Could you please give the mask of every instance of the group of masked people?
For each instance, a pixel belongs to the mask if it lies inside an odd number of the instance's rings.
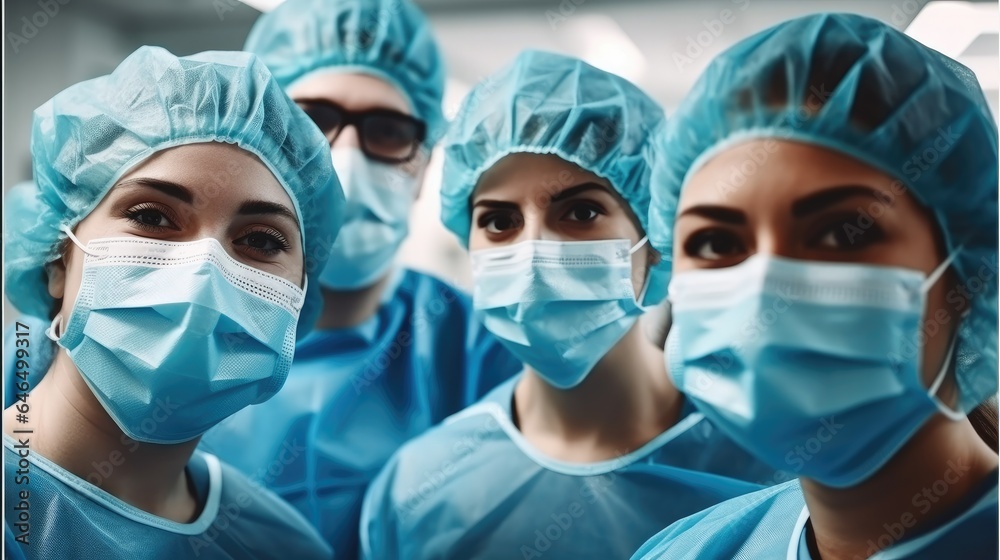
[[[141,47],[108,75],[71,86],[35,110],[31,137],[33,180],[6,192],[3,244],[6,295],[21,314],[4,336],[5,558],[26,558],[704,559],[995,558],[998,552],[997,357],[998,128],[972,71],[879,21],[856,15],[823,13],[787,21],[740,41],[713,60],[672,115],[630,81],[566,55],[528,50],[472,88],[450,122],[442,112],[445,66],[426,17],[407,0],[288,0],[256,22],[242,52],[213,51],[179,58],[161,48]],[[433,149],[442,147],[441,220],[469,252],[473,293],[396,263]],[[637,319],[668,301],[672,323],[664,344],[649,340]]]

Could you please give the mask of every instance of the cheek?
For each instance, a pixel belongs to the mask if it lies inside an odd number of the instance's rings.
[[[66,260],[66,271],[64,277],[64,289],[61,308],[60,312],[63,316],[63,326],[67,323],[79,293],[82,280],[83,253],[72,244],[73,249]]]

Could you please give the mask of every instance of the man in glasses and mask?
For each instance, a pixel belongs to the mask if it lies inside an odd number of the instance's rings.
[[[286,91],[326,135],[333,163],[348,200],[345,221],[337,239],[326,240],[331,262],[318,277],[325,304],[315,332],[299,342],[286,386],[269,402],[245,409],[206,435],[203,446],[273,490],[302,512],[331,544],[337,557],[357,557],[359,511],[368,484],[399,445],[473,402],[522,367],[472,316],[470,299],[450,285],[428,275],[394,266],[396,254],[407,234],[410,209],[419,192],[432,148],[447,126],[441,108],[444,84],[443,61],[424,14],[407,0],[289,0],[257,20],[244,48],[260,56]]]

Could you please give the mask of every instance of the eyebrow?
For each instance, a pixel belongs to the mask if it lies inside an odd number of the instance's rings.
[[[606,193],[609,191],[605,186],[595,182],[588,182],[568,188],[551,197],[551,202],[556,202],[570,198],[584,192],[591,190],[599,190]]]
[[[879,197],[875,188],[858,185],[843,185],[828,188],[800,199],[793,203],[791,212],[794,217],[801,217],[815,213],[833,205],[855,196],[864,196],[876,198],[882,201],[884,197]],[[887,199],[890,204],[892,199]]]
[[[589,182],[568,188],[551,197],[549,202],[556,202],[567,199],[589,190],[598,190],[607,193],[608,189],[603,185],[593,182]],[[473,204],[473,208],[481,206],[494,209],[517,209],[518,205],[515,203],[486,199],[482,199],[477,201]]]
[[[483,199],[476,201],[473,205],[473,209],[477,207],[483,207],[493,209],[517,209],[518,205],[514,203],[487,199]]]
[[[722,206],[706,205],[700,205],[691,207],[686,209],[678,215],[678,219],[687,215],[694,215],[725,223],[737,225],[742,225],[747,222],[745,214],[742,211]]]
[[[299,224],[298,220],[294,212],[284,205],[273,202],[261,200],[252,200],[244,202],[239,208],[238,215],[276,215],[285,217],[291,220],[297,225]]]
[[[123,181],[117,184],[115,188],[143,186],[151,188],[169,196],[176,198],[186,203],[191,204],[194,199],[192,192],[187,188],[179,184],[159,179],[147,178],[140,177]]]

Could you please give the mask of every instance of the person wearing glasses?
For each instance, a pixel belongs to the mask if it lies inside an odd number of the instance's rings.
[[[674,524],[643,546],[632,558],[714,560],[739,558],[838,559],[996,559],[998,547],[997,365],[998,152],[996,124],[975,75],[967,68],[877,20],[849,14],[819,14],[785,22],[738,43],[712,62],[678,109],[657,147],[650,212],[650,242],[670,258],[673,325],[666,344],[668,369],[675,383],[718,427],[761,460],[775,466],[794,459],[799,479],[726,502]]]
[[[214,456],[196,449],[200,436],[231,413],[274,396],[287,378],[296,339],[308,333],[323,303],[313,279],[324,265],[316,240],[336,235],[345,202],[321,135],[251,53],[209,52],[179,58],[158,47],[141,47],[109,74],[71,86],[35,110],[31,139],[35,181],[14,188],[5,199],[4,276],[9,300],[26,315],[51,317],[45,333],[15,324],[15,401],[3,414],[5,549],[8,557],[44,560],[59,558],[146,559],[330,559],[332,551],[314,528],[287,503]],[[49,345],[50,364],[35,361]],[[31,373],[34,368],[47,370],[35,385]]]
[[[407,233],[408,214],[421,186],[431,149],[445,131],[442,109],[444,74],[442,58],[423,13],[407,0],[289,0],[258,20],[247,39],[246,49],[259,54],[288,93],[326,135],[334,167],[347,196],[346,221],[337,240],[329,240],[330,261],[318,277],[325,303],[315,334],[300,342],[288,381],[277,398],[238,414],[206,436],[204,445],[281,495],[309,518],[333,546],[338,557],[352,558],[357,555],[358,521],[365,488],[400,444],[473,402],[522,366],[473,317],[469,297],[435,277],[394,266],[395,255]]]
[[[648,150],[664,119],[662,108],[630,82],[571,57],[540,51],[524,51],[514,62],[477,85],[465,100],[447,140],[442,205],[442,221],[471,250],[475,307],[485,313],[484,324],[526,364],[523,373],[505,382],[480,401],[402,447],[371,486],[361,515],[362,557],[369,559],[624,559],[665,524],[777,479],[777,473],[722,435],[682,397],[664,372],[662,350],[648,341],[637,319],[665,297],[664,275],[653,266],[660,256],[645,243],[646,220],[650,196]]]

